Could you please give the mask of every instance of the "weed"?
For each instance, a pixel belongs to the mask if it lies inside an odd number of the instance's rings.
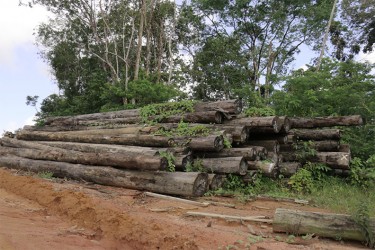
[[[198,158],[194,160],[193,163],[191,163],[189,162],[185,167],[185,172],[206,172],[206,170],[203,166],[203,160]]]
[[[41,171],[43,172],[38,172],[38,177],[45,179],[52,179],[53,175],[53,173],[48,171]]]
[[[232,148],[232,145],[229,139],[225,136],[224,137],[224,142],[223,140],[224,148]]]
[[[302,168],[297,171],[297,173],[293,175],[290,179],[288,183],[293,191],[297,192],[298,193],[311,193],[314,183],[313,177],[311,171],[308,170],[304,168]]]
[[[173,154],[169,152],[164,151],[160,151],[159,153],[160,157],[164,158],[166,159],[168,164],[167,167],[167,171],[170,172],[175,172],[175,164],[174,164],[176,159],[175,158]]]
[[[365,245],[371,248],[375,248],[375,236],[372,230],[370,223],[369,206],[368,202],[364,202],[359,204],[357,211],[352,215],[352,218],[360,228],[366,240]]]
[[[245,115],[249,117],[253,117],[270,116],[274,116],[275,114],[275,110],[269,107],[264,107],[260,108],[254,107],[250,107],[244,111]]]

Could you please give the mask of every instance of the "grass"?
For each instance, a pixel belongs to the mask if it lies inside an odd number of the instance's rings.
[[[41,171],[43,172],[39,172],[38,175],[37,173],[38,177],[46,179],[52,179],[53,175],[53,173],[48,171]]]

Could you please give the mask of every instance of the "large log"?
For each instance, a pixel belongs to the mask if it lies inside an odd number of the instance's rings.
[[[225,110],[227,113],[232,114],[237,114],[241,113],[242,109],[242,104],[241,100],[223,100],[225,101],[207,102],[199,102],[195,104],[194,105],[194,110],[197,111],[215,111],[219,109],[221,110]]]
[[[317,152],[315,156],[308,157],[306,160],[312,162],[323,163],[330,167],[334,168],[343,169],[349,169],[350,159],[350,155],[349,153],[341,152]],[[295,153],[289,152],[282,152],[281,154],[282,156],[284,161],[298,161],[300,160]]]
[[[208,174],[209,190],[216,190],[222,187],[226,179],[226,176],[221,174]]]
[[[273,232],[284,232],[296,235],[308,234],[312,234],[323,237],[338,238],[348,240],[367,241],[366,237],[361,228],[353,219],[351,216],[342,214],[337,214],[313,212],[308,212],[281,208],[277,208],[275,214],[273,222]],[[374,235],[375,231],[375,218],[371,218],[369,221],[369,229]]]
[[[280,174],[284,176],[285,177],[290,177],[296,173],[301,166],[301,163],[297,162],[280,162],[279,165],[279,170]]]
[[[219,151],[223,149],[224,147],[224,139],[222,135],[208,135],[210,136],[202,137],[196,137],[189,139],[189,141],[188,146],[194,151]]]
[[[210,173],[227,174],[234,173],[242,175],[245,175],[247,171],[248,167],[247,161],[242,157],[229,157],[225,158],[208,158],[200,159],[202,166],[206,171]]]
[[[292,123],[289,118],[290,117],[284,116],[280,116],[280,121],[282,125],[281,130],[280,128],[280,133],[284,134],[288,133],[291,128],[292,124]]]
[[[32,160],[14,156],[0,156],[0,166],[34,172],[52,172],[55,177],[66,178],[70,178],[78,180],[83,180],[100,184],[105,185],[121,187],[140,190],[145,190],[160,193],[185,196],[201,196],[207,191],[208,185],[208,175],[204,173],[167,172],[157,171],[159,172],[121,170],[110,167],[89,166],[85,165],[67,163],[50,161]]]
[[[279,132],[281,128],[281,124],[279,117],[275,116],[270,116],[268,117],[247,117],[224,121],[224,124],[231,125],[241,125],[250,127],[250,134],[252,129],[255,129],[255,127],[261,127],[272,128],[275,133]]]
[[[223,122],[223,113],[218,111],[207,111],[203,112],[196,112],[188,113],[181,115],[175,115],[159,119],[158,120],[159,122],[166,123],[178,123],[182,121],[184,122],[195,123],[215,123],[219,124]]]
[[[247,160],[255,160],[255,159],[257,155],[254,150],[257,150],[252,147],[246,147],[242,148],[225,148],[222,150],[218,152],[196,152],[193,154],[201,158],[216,158],[235,157],[243,157]]]
[[[325,152],[335,152],[339,150],[340,143],[339,141],[327,140],[325,141],[312,141],[311,144],[311,148],[312,148],[318,151]],[[296,144],[283,144],[281,145],[280,146],[280,151],[287,151],[291,152],[296,150]]]
[[[276,178],[278,174],[278,171],[277,164],[273,162],[269,161],[247,161],[248,163],[248,169],[253,170],[259,170],[261,171],[263,175],[273,178]]]
[[[279,134],[251,134],[251,131],[248,137],[250,138],[247,140],[252,141],[269,140],[277,140],[280,145],[289,143],[289,139],[290,139],[287,135]]]
[[[110,135],[100,134],[88,134],[80,135],[72,134],[64,132],[56,132],[30,131],[24,131],[24,130],[17,133],[16,138],[20,140],[45,141],[55,141],[78,142],[86,143],[107,144],[114,144],[136,146],[164,147],[169,147],[174,145],[174,142],[172,138],[162,136],[144,135],[134,135],[130,134],[116,135],[108,134]]]
[[[277,140],[250,140],[246,142],[247,145],[256,146],[260,146],[266,148],[268,152],[272,152],[277,153],[280,151],[280,145]]]
[[[316,141],[321,140],[340,140],[341,136],[341,131],[338,129],[294,129],[288,133],[290,134],[288,135],[292,135],[294,140],[312,140]]]
[[[333,116],[323,117],[307,118],[297,117],[289,118],[292,124],[293,129],[294,128],[320,128],[324,127],[345,126],[355,126],[362,125],[363,123],[362,117],[359,115],[354,115],[350,116],[339,116],[335,117]]]
[[[168,163],[166,158],[158,156],[140,155],[131,154],[129,155],[124,154],[104,153],[96,154],[98,153],[86,153],[58,148],[51,147],[49,150],[45,149],[15,148],[6,147],[0,146],[0,155],[13,155],[25,158],[37,160],[42,160],[66,162],[70,163],[90,165],[106,166],[110,166],[128,169],[139,170],[148,170],[152,171],[163,170],[167,168]]]

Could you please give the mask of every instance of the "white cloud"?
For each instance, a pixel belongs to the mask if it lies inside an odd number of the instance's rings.
[[[360,52],[359,57],[360,60],[367,61],[371,63],[375,63],[375,51],[371,52],[373,53],[364,54],[363,52]]]
[[[30,117],[26,119],[27,120],[21,122],[13,121],[8,122],[3,128],[1,132],[0,130],[0,136],[4,131],[8,131],[13,132],[19,129],[24,127],[26,125],[33,125],[36,123],[34,122],[35,116],[30,116]]]
[[[34,41],[33,32],[37,25],[48,19],[47,11],[40,7],[35,7],[31,8],[23,6],[18,6],[18,1],[14,0],[1,0],[0,5],[0,29],[2,34],[0,41],[0,64],[4,64],[9,66],[13,64],[15,60],[15,49],[20,46],[21,46],[27,49],[33,45]]]

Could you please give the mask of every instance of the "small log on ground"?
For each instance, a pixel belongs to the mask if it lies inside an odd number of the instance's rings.
[[[251,134],[251,130],[255,127],[268,127],[273,129],[275,133],[279,132],[281,128],[281,123],[279,117],[275,116],[271,116],[269,117],[248,117],[235,119],[227,121],[224,121],[224,124],[231,125],[241,125],[250,127],[250,132]]]
[[[107,135],[103,134],[88,134],[80,135],[72,134],[64,132],[53,132],[31,131],[21,131],[17,133],[16,138],[20,140],[43,141],[54,141],[77,142],[87,143],[106,144],[114,144],[136,146],[164,147],[168,147],[174,145],[174,142],[172,138],[162,136],[144,135],[139,135],[125,134],[121,135],[111,134]]]
[[[218,152],[196,152],[193,154],[200,158],[216,158],[235,157],[243,157],[247,160],[254,160],[257,156],[253,147],[246,147],[242,148],[225,148],[222,150]]]
[[[196,212],[187,212],[186,215],[193,216],[204,217],[219,218],[229,220],[248,221],[257,222],[270,223],[271,225],[272,221],[273,220],[267,219],[266,220],[266,216],[239,216],[227,215],[210,213]]]
[[[351,116],[339,116],[335,117],[331,116],[326,117],[304,118],[300,117],[290,118],[293,128],[319,128],[323,127],[344,126],[356,126],[363,125],[363,121],[361,116],[359,115],[353,115]]]
[[[253,170],[260,170],[264,175],[272,178],[276,178],[278,174],[278,168],[276,163],[269,161],[247,161],[248,163],[248,169]]]
[[[229,157],[225,158],[210,158],[200,159],[202,166],[206,171],[210,173],[227,174],[234,173],[242,175],[245,175],[247,171],[248,167],[247,161],[242,157]]]
[[[52,172],[55,177],[65,178],[70,178],[78,180],[83,180],[99,184],[141,190],[145,190],[160,193],[185,196],[201,196],[207,191],[208,183],[208,177],[206,173],[167,172],[157,171],[159,172],[121,170],[110,167],[89,166],[85,165],[67,163],[50,161],[32,160],[14,156],[0,156],[0,165],[8,168],[19,169],[26,171],[39,172]]]
[[[225,175],[217,174],[208,174],[209,190],[216,190],[222,187],[226,179],[226,177]]]
[[[296,140],[311,140],[315,141],[324,140],[340,140],[341,136],[341,131],[338,129],[295,129],[291,131],[288,134],[293,136],[295,141]]]
[[[250,141],[246,142],[247,145],[256,146],[260,146],[266,148],[268,152],[272,152],[277,153],[280,151],[280,146],[277,140],[248,140]]]
[[[194,105],[194,110],[197,111],[217,111],[215,110],[220,109],[224,110],[230,114],[237,114],[241,113],[242,109],[242,102],[239,100],[223,100],[225,101],[207,102],[199,102],[195,104]]]
[[[301,163],[297,162],[282,162],[280,163],[279,164],[279,170],[280,174],[284,176],[285,177],[290,177],[296,173],[301,166]]]
[[[349,215],[311,212],[279,208],[276,210],[273,222],[273,232],[284,232],[297,235],[306,234],[314,234],[322,237],[337,238],[349,240],[365,241],[367,240],[361,228]],[[369,229],[374,235],[375,231],[375,218],[371,218],[369,222]]]
[[[44,160],[65,162],[77,164],[108,166],[137,170],[150,170],[154,171],[161,170],[165,170],[168,164],[167,159],[159,156],[141,155],[129,154],[131,155],[110,153],[86,153],[58,148],[43,149],[15,148],[6,147],[0,146],[0,155],[13,155],[25,158],[37,160]]]

